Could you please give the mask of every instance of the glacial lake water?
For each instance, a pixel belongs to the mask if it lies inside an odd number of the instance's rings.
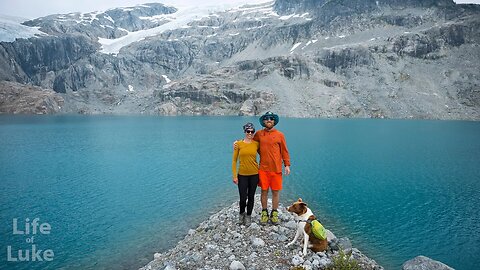
[[[0,230],[1,238],[0,269],[136,269],[153,259],[153,253],[173,247],[188,231],[214,212],[236,201],[238,197],[236,186],[231,183],[231,165],[232,141],[243,136],[241,126],[249,120],[258,125],[257,118],[240,117],[67,116],[0,116]],[[340,237],[348,236],[356,247],[388,269],[400,269],[403,262],[418,255],[424,255],[446,263],[457,269],[479,269],[480,256],[480,122],[447,121],[281,119],[278,128],[285,133],[292,160],[292,174],[284,179],[284,190],[280,199],[285,205],[301,196],[327,227]],[[53,260],[48,262],[7,262],[8,248],[18,260],[18,250],[31,250],[33,245],[44,251],[50,249],[54,252]],[[50,227],[49,234],[13,234],[13,220],[17,218],[17,231],[24,231],[27,217],[30,225],[35,217]]]

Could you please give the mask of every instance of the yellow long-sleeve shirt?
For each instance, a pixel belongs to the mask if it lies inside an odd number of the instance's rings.
[[[237,148],[233,151],[232,166],[232,171],[233,177],[237,177],[237,161],[239,160],[238,174],[247,176],[252,175],[258,174],[258,168],[259,166],[256,158],[259,147],[259,142],[255,141],[248,143],[241,141],[237,141]]]

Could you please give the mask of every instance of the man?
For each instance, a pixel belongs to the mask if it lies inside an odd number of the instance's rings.
[[[283,133],[273,127],[279,123],[279,116],[269,111],[259,118],[260,124],[265,128],[255,133],[253,140],[258,141],[260,146],[259,151],[260,155],[259,176],[259,185],[261,188],[261,199],[262,209],[260,221],[260,224],[265,225],[270,220],[272,224],[277,225],[279,222],[278,211],[280,192],[282,189],[282,160],[285,167],[285,175],[290,175],[290,158]],[[272,211],[269,217],[267,206],[268,192],[270,188],[272,195]]]

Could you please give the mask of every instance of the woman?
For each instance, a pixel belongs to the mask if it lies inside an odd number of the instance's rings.
[[[251,216],[254,204],[254,198],[256,189],[258,182],[258,164],[256,158],[259,147],[259,143],[253,140],[255,129],[253,123],[246,123],[243,127],[245,138],[241,141],[237,142],[238,147],[234,149],[232,163],[233,182],[238,185],[238,188],[240,196],[240,200],[239,204],[240,206],[239,223],[248,226],[251,224]],[[237,172],[237,161],[239,160],[238,175]],[[246,213],[244,212],[246,207]]]

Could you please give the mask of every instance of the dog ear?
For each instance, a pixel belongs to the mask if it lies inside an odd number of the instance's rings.
[[[299,197],[298,202],[302,202],[302,199],[300,198]]]

